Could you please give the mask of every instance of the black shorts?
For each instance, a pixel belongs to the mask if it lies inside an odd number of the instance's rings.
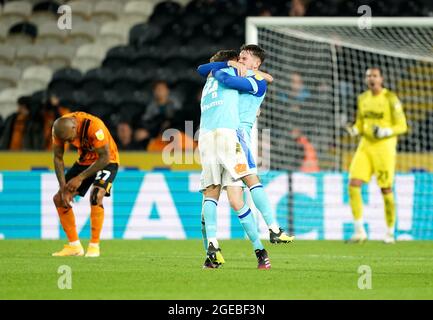
[[[110,163],[103,169],[99,171],[93,176],[85,179],[77,190],[78,194],[82,197],[84,197],[91,185],[103,188],[106,192],[105,196],[110,196],[111,187],[114,180],[116,176],[118,169],[118,163]],[[73,163],[75,164],[66,172],[65,177],[66,182],[77,176],[89,167],[89,165],[81,165],[77,163]]]

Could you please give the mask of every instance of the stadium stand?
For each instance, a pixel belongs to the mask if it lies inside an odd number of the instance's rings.
[[[25,1],[5,1],[0,11],[0,98],[1,114],[4,120],[14,109],[16,98],[20,96],[36,94],[34,102],[41,111],[51,95],[56,95],[72,110],[84,110],[102,117],[112,129],[121,121],[131,121],[144,113],[152,95],[152,83],[157,80],[168,82],[171,97],[182,103],[183,119],[197,119],[197,100],[203,80],[196,74],[195,69],[197,65],[206,61],[217,50],[223,48],[237,48],[245,41],[244,17],[254,15],[280,15],[335,16],[356,14],[356,9],[363,1],[318,0],[307,3],[302,1],[212,1],[206,0],[158,1],[123,0],[119,1],[101,0],[83,1],[31,0]],[[430,0],[394,1],[391,11],[387,1],[368,1],[376,12],[413,16],[432,15],[433,9]],[[69,5],[73,12],[73,27],[71,31],[57,28],[58,8],[63,4]],[[429,114],[419,121],[429,121]]]

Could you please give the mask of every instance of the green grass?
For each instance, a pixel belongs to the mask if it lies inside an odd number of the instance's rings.
[[[271,245],[266,243],[272,264],[272,270],[257,270],[255,256],[249,243],[245,240],[220,241],[226,262],[223,268],[215,270],[203,270],[204,252],[200,240],[179,241],[159,240],[144,240],[134,241],[122,240],[102,241],[102,257],[94,259],[80,257],[60,258],[49,255],[62,247],[63,241],[0,240],[0,299],[197,299],[433,299],[433,242],[400,242],[395,245],[385,245],[379,242],[371,242],[361,245],[348,245],[338,241],[298,241],[289,245]],[[61,264],[72,267],[72,290],[59,290],[57,284],[60,275],[56,272]],[[372,270],[372,290],[358,290],[359,265],[369,265]]]

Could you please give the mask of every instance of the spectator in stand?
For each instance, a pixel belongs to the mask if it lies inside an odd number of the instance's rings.
[[[170,96],[170,90],[167,83],[164,81],[156,81],[153,86],[153,98],[145,112],[141,117],[138,127],[135,132],[135,139],[139,146],[144,149],[148,148],[150,142],[152,146],[152,151],[161,150],[166,143],[161,140],[163,131],[173,127],[179,119],[176,119],[175,115],[181,108],[180,103]]]
[[[298,17],[305,16],[306,10],[307,9],[306,4],[306,0],[292,0],[291,3],[289,12],[289,16],[296,17]]]
[[[23,96],[18,99],[17,104],[17,111],[11,115],[5,120],[4,129],[0,138],[0,149],[5,150],[11,150],[15,151],[22,150],[41,150],[43,146],[42,129],[42,125],[40,121],[32,119],[31,110],[31,98],[27,96]]]
[[[130,125],[127,121],[123,120],[122,120],[118,123],[116,133],[116,143],[118,147],[119,150],[134,150],[138,149],[138,148],[135,143],[133,137],[133,131]]]
[[[306,136],[302,134],[301,130],[297,129],[293,129],[290,133],[292,139],[293,139],[303,152],[303,156],[298,168],[295,169],[298,171],[308,173],[318,172],[320,171],[318,162],[317,153],[313,145]]]
[[[46,150],[52,150],[52,138],[51,134],[52,126],[55,120],[65,114],[70,112],[69,108],[65,106],[65,103],[56,95],[54,94],[50,96],[48,103],[44,107],[42,111],[43,131],[44,143],[43,148]]]

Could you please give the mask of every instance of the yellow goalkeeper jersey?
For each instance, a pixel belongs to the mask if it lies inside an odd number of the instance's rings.
[[[386,144],[389,146],[396,146],[397,140],[397,135],[405,133],[407,130],[406,118],[400,101],[395,93],[385,88],[383,88],[379,95],[373,95],[372,91],[368,90],[359,95],[357,101],[357,110],[356,121],[354,126],[362,137],[360,142],[361,146],[379,145]],[[383,128],[391,128],[393,133],[390,137],[379,139],[374,136],[374,127],[376,126]]]

